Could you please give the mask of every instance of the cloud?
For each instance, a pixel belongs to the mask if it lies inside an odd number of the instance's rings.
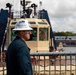
[[[55,31],[59,31],[57,32],[62,31],[66,32],[67,31],[76,32],[76,18],[74,17],[69,17],[65,18],[53,18],[55,19],[51,18],[51,24],[54,32]]]
[[[39,5],[38,9],[46,9],[48,12],[52,27],[53,30],[56,31],[71,31],[76,32],[76,0],[31,0],[33,4],[34,3],[38,4],[38,7]],[[12,9],[15,10],[20,10],[21,9],[19,4],[19,0],[1,0],[0,3],[0,8],[4,7],[4,9],[7,2],[8,4],[8,2],[13,4],[13,5]],[[39,1],[42,1],[42,6],[40,6]]]
[[[48,5],[49,6],[44,8],[48,9],[49,12],[51,16],[56,17],[61,17],[74,16],[76,15],[76,1],[74,0],[70,1],[72,0],[54,0],[50,2],[45,3],[48,4]]]

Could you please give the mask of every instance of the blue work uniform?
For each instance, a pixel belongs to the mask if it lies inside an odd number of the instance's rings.
[[[7,50],[6,57],[6,63],[7,71],[7,75],[33,75],[32,66],[31,62],[30,57],[29,49],[26,44],[21,38],[17,36],[12,42],[9,46]]]

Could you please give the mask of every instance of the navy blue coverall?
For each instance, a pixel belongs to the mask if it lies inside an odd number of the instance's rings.
[[[29,49],[26,44],[21,38],[17,36],[12,42],[9,46],[6,54],[6,63],[7,71],[7,75],[33,75],[32,66],[31,62],[30,57]]]

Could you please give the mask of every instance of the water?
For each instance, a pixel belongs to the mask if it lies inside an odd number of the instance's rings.
[[[72,52],[70,53],[74,52],[73,53],[75,52],[76,54],[76,47],[64,47],[63,50],[64,48],[65,52]]]

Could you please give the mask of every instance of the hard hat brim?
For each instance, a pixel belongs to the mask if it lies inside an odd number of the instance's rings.
[[[34,30],[31,28],[26,28],[28,29],[24,28],[20,28],[22,29],[18,28],[17,29],[15,28],[12,30],[17,31],[28,30]]]

